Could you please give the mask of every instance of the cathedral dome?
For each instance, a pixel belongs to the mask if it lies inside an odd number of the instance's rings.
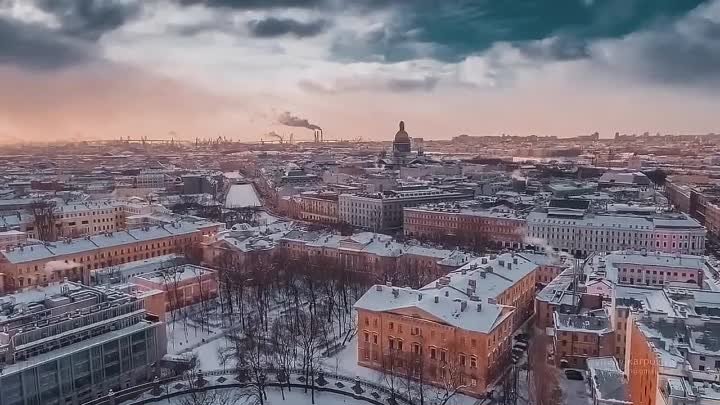
[[[399,143],[410,143],[410,139],[408,134],[405,130],[405,128],[404,121],[400,121],[399,126],[399,130],[396,134],[394,139],[394,143],[398,144]]]

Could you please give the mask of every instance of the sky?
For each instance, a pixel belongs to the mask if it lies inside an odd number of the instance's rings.
[[[402,119],[410,136],[445,140],[457,135],[553,135],[564,137],[599,132],[604,138],[619,133],[667,133],[696,134],[720,131],[720,0],[0,0],[0,142],[40,142],[133,137],[193,139],[222,136],[238,140],[257,140],[271,131],[301,139],[312,139],[312,128],[321,127],[327,139],[391,140]]]

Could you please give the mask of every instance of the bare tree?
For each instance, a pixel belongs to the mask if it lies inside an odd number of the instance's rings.
[[[459,354],[454,345],[450,345],[449,350],[444,355],[444,360],[441,358],[439,374],[436,380],[438,388],[436,392],[437,399],[436,403],[439,405],[446,405],[450,400],[467,387],[467,377],[464,371],[465,366],[460,358]]]
[[[306,384],[306,392],[308,385],[311,391],[311,402],[315,404],[315,377],[317,373],[321,369],[321,365],[320,361],[322,352],[322,346],[324,338],[324,331],[321,319],[309,309],[296,312],[296,325],[301,358],[301,363]]]
[[[402,386],[403,380],[403,376],[405,372],[404,365],[404,354],[401,348],[398,347],[393,343],[387,351],[381,355],[381,365],[382,373],[379,381],[388,388],[391,393],[390,402],[395,402],[395,398]]]
[[[281,382],[280,387],[283,400],[285,400],[284,386],[283,382],[287,383],[288,392],[291,390],[289,374],[295,363],[295,354],[297,343],[297,337],[289,323],[290,319],[276,319],[272,326],[270,333],[270,338],[272,346],[272,355],[275,365],[279,367],[278,374],[278,380]]]
[[[428,371],[423,352],[423,339],[419,336],[419,341],[412,345],[410,351],[405,353],[404,370],[404,378],[402,383],[406,396],[415,404],[424,405],[427,397],[429,385],[427,371]]]
[[[268,336],[263,328],[251,327],[246,330],[244,336],[236,333],[229,336],[233,349],[233,353],[236,364],[236,371],[240,380],[244,381],[246,388],[242,395],[248,405],[264,405],[267,398],[266,390],[267,382],[266,370],[270,364],[272,349]],[[251,324],[255,324],[254,320],[251,320]]]
[[[548,362],[548,348],[550,344],[550,337],[540,332],[536,332],[529,342],[528,353],[528,394],[530,402],[537,405],[552,405],[560,402],[562,395],[559,386],[559,370],[553,365]]]
[[[37,200],[30,204],[30,209],[34,219],[34,225],[38,239],[42,241],[55,241],[57,237],[56,220],[55,212],[56,206],[53,201],[45,200]]]
[[[187,386],[187,393],[178,397],[173,401],[180,405],[230,405],[236,403],[244,392],[242,389],[239,391],[231,389],[205,389],[209,383],[205,378],[202,372],[197,366],[184,372],[182,378],[182,384]],[[193,363],[197,364],[197,360]]]

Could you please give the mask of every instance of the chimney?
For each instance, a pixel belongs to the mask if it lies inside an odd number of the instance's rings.
[[[481,312],[482,308],[482,304],[481,303],[477,303],[477,312]]]
[[[518,260],[517,257],[513,257],[513,264],[517,265],[518,264]]]
[[[397,288],[393,288],[392,291],[392,295],[393,293],[394,298],[398,298],[399,294],[399,290]]]
[[[449,291],[447,290],[445,290],[445,296],[448,297],[449,297]]]
[[[392,283],[391,281],[387,281],[386,284],[387,285],[385,286],[392,287]]]
[[[488,261],[487,257],[482,257],[481,260],[481,264],[487,264],[488,262]]]
[[[418,301],[421,301],[423,296],[422,292],[421,294],[420,292],[418,295]]]
[[[498,260],[499,267],[500,265],[501,267],[505,265],[505,263],[504,259],[502,259]]]
[[[383,290],[383,286],[381,285],[376,285],[376,291],[381,292]]]
[[[509,270],[513,269],[512,268],[512,265],[509,261],[507,264],[508,271]]]
[[[436,294],[436,296],[434,296],[434,303],[439,303],[439,298]]]
[[[461,309],[460,307],[461,312],[464,312],[467,308],[467,301],[463,300],[462,302],[461,300]]]

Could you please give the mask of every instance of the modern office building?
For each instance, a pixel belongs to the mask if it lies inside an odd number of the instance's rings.
[[[0,298],[0,405],[78,405],[109,391],[122,389],[151,379],[156,371],[153,366],[166,354],[165,325],[154,312],[165,309],[161,304],[152,310],[146,307],[147,301],[133,294],[107,288],[90,287],[64,280],[38,289],[30,289]]]

